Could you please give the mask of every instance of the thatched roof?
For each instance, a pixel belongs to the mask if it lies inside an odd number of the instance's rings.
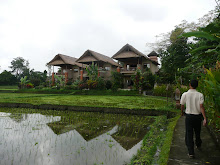
[[[83,67],[81,66],[83,65],[75,61],[78,59],[76,58],[61,54],[57,54],[48,64],[49,65],[57,66],[66,65],[75,65],[79,67]],[[88,65],[86,65],[84,63],[83,68],[84,68]]]
[[[87,63],[97,61],[102,61],[108,63],[112,65],[118,66],[119,64],[109,57],[104,55],[91,50],[86,50],[88,51],[85,51],[83,55],[77,60],[76,61],[76,62],[83,63]]]
[[[120,59],[132,58],[143,57],[148,60],[153,62],[154,64],[158,65],[160,64],[155,61],[150,59],[144,54],[139,51],[132,46],[128,44],[127,44],[123,46],[116,54],[111,57],[114,59],[116,59],[120,61]]]

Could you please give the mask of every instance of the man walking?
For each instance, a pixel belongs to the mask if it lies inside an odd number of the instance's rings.
[[[186,103],[186,107],[185,114],[186,115],[185,122],[185,142],[188,149],[189,157],[189,158],[193,158],[195,157],[194,148],[194,138],[193,140],[194,133],[195,131],[195,136],[196,138],[195,143],[197,148],[200,149],[202,142],[201,138],[200,137],[201,128],[202,116],[203,118],[203,125],[205,126],[207,122],[206,119],[205,110],[203,105],[204,99],[203,94],[197,91],[196,89],[198,86],[198,81],[196,80],[191,80],[190,84],[189,85],[190,89],[182,95],[180,103],[181,105],[181,114],[183,117],[184,113],[184,106]]]

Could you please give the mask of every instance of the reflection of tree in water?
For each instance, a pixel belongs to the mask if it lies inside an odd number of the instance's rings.
[[[118,125],[117,131],[111,135],[124,149],[129,150],[135,145],[143,139],[149,129],[149,125],[153,123],[154,119],[142,116],[117,115],[109,114],[87,113],[76,113],[73,115],[67,115],[65,114],[61,116],[61,119],[62,120],[46,124],[53,130],[53,132],[58,135],[68,132],[72,130],[76,130],[86,141],[88,141],[97,137],[111,130],[114,126]]]
[[[87,122],[85,123],[81,126],[77,128],[76,129],[79,134],[81,134],[82,137],[87,141],[88,141],[97,137],[98,136],[99,136],[111,130],[115,125],[115,123],[113,122],[109,122],[109,120],[104,120],[106,121],[101,120],[100,121],[94,122],[89,122],[91,123]]]
[[[109,131],[115,126],[115,122],[111,122],[108,120],[98,120],[95,122],[91,122],[91,118],[88,118],[77,120],[75,118],[71,118],[64,116],[66,117],[61,117],[61,120],[59,121],[54,122],[46,124],[53,130],[54,133],[58,135],[68,132],[72,130],[76,130],[86,141],[88,141],[100,135]]]
[[[8,116],[14,121],[18,123],[19,123],[23,121],[27,120],[28,116],[28,114],[17,113],[13,113]]]
[[[124,149],[128,150],[130,149],[139,142],[143,139],[149,129],[150,122],[148,123],[144,123],[140,125],[136,123],[123,123],[119,125],[118,126],[117,132],[112,135],[112,136]]]

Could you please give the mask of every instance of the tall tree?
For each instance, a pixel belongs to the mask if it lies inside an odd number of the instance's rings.
[[[15,58],[12,60],[10,68],[12,69],[12,73],[15,73],[15,75],[19,80],[20,78],[22,73],[29,68],[29,62],[23,58],[22,57],[18,57],[16,58]]]
[[[189,58],[189,54],[190,44],[187,43],[187,39],[188,38],[184,37],[179,38],[178,36],[184,32],[184,29],[178,27],[174,30],[173,30],[170,36],[170,40],[171,44],[163,51],[158,55],[160,55],[162,64],[161,71],[165,77],[163,81],[168,82],[166,83],[171,83],[175,81],[177,76],[178,76],[178,70],[185,67],[185,61]]]

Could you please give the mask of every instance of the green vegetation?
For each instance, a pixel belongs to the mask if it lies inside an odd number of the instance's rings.
[[[8,93],[0,93],[0,98],[1,96],[0,102],[15,103],[28,103],[36,105],[45,104],[69,105],[76,106],[100,107],[113,107],[118,108],[139,109],[157,109],[165,107],[167,103],[165,98],[161,98],[150,96],[128,96],[103,96],[81,95],[59,95],[37,94],[29,94],[23,93],[19,94],[13,93],[14,94]]]
[[[138,152],[132,159],[130,165],[143,164],[147,165],[150,164],[159,164],[163,165],[167,164],[170,150],[170,147],[172,140],[174,128],[178,119],[179,119],[179,116],[176,117],[172,119],[167,120],[165,116],[159,116],[161,117],[157,117],[155,122],[149,127],[151,127],[150,131],[146,134],[143,140],[142,146],[140,150]]]
[[[18,90],[18,86],[0,86],[0,90]]]
[[[180,116],[179,115],[174,118],[170,119],[167,127],[166,133],[163,134],[164,138],[160,143],[161,149],[161,150],[158,161],[157,162],[161,165],[167,165],[168,160],[170,151],[170,148],[172,141],[174,130],[175,127],[178,120]]]
[[[209,122],[217,133],[220,128],[220,62],[217,62],[216,65],[217,66],[213,69],[206,69],[206,73],[202,76],[201,81],[199,86],[199,90],[205,95],[205,106],[207,114],[209,118]]]

